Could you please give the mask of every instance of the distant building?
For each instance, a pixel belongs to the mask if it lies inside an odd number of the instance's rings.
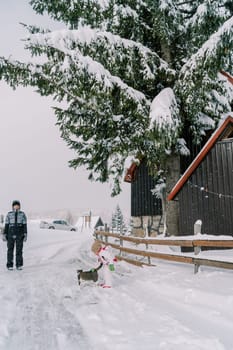
[[[76,228],[80,231],[87,229],[92,229],[94,230],[100,227],[103,227],[104,225],[103,221],[100,216],[93,216],[91,212],[90,213],[82,215],[83,216],[79,217],[75,225]]]
[[[173,200],[178,198],[180,211],[179,220],[179,231],[180,235],[188,235],[193,234],[194,223],[198,220],[202,220],[202,233],[216,235],[233,235],[233,119],[230,115],[212,135],[196,157],[176,184],[169,195],[167,200]]]

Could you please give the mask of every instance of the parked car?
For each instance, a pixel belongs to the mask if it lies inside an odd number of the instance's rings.
[[[45,221],[41,221],[40,224],[40,228],[55,229],[59,230],[76,231],[76,228],[68,223],[64,220],[55,220],[51,222]]]

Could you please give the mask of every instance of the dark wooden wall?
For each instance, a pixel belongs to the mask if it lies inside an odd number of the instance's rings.
[[[179,194],[180,208],[180,235],[193,234],[193,226],[196,220],[201,219],[203,223],[202,229],[202,233],[218,235],[233,235],[233,139],[226,140],[217,142],[181,190]]]
[[[136,170],[135,178],[131,185],[131,216],[143,216],[162,215],[162,209],[161,200],[156,198],[156,196],[152,194],[151,189],[155,188],[155,181],[152,176],[149,175],[148,169],[146,165],[146,161],[142,161],[138,168]]]

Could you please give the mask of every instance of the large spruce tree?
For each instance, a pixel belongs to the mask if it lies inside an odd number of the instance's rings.
[[[55,110],[62,137],[76,153],[76,157],[69,164],[75,168],[83,164],[89,171],[89,178],[103,182],[113,180],[113,194],[119,193],[125,161],[128,157],[139,158],[146,157],[152,172],[166,179],[169,191],[174,179],[171,175],[173,169],[179,174],[179,154],[187,153],[184,136],[189,134],[193,142],[199,143],[207,129],[214,129],[223,115],[231,110],[232,91],[220,70],[232,73],[233,25],[233,10],[232,1],[226,0],[69,0],[31,0],[30,3],[35,11],[42,15],[46,12],[52,18],[65,24],[63,30],[54,31],[39,28],[33,25],[24,25],[30,33],[25,41],[25,48],[29,50],[32,56],[42,56],[38,61],[33,57],[31,64],[0,58],[0,78],[5,80],[14,88],[19,85],[34,86],[41,95],[51,95],[57,102],[63,102]]]

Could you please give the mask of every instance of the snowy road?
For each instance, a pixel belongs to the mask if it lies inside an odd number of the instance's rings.
[[[45,349],[77,349],[77,343],[80,350],[88,348],[88,340],[85,336],[79,322],[68,309],[66,304],[71,300],[72,287],[76,287],[75,272],[75,261],[69,258],[69,254],[77,255],[78,238],[77,234],[65,233],[67,237],[65,237],[64,232],[53,232],[45,230],[37,230],[29,236],[29,241],[25,246],[25,267],[24,271],[7,271],[5,268],[5,253],[2,249],[1,260],[1,272],[0,281],[1,289],[0,296],[1,304],[0,349],[40,350]]]
[[[140,350],[233,350],[233,330],[233,272],[205,268],[195,276],[191,266],[159,262],[155,268],[146,268],[142,269],[119,263],[114,278],[114,289],[104,290],[90,283],[82,284],[81,289],[77,286],[76,271],[78,267],[87,269],[96,265],[95,258],[90,251],[92,239],[90,234],[41,230],[33,226],[30,230],[29,240],[25,245],[25,267],[23,271],[6,271],[5,266],[6,248],[5,243],[0,242],[0,305],[1,309],[0,326],[0,350]]]

